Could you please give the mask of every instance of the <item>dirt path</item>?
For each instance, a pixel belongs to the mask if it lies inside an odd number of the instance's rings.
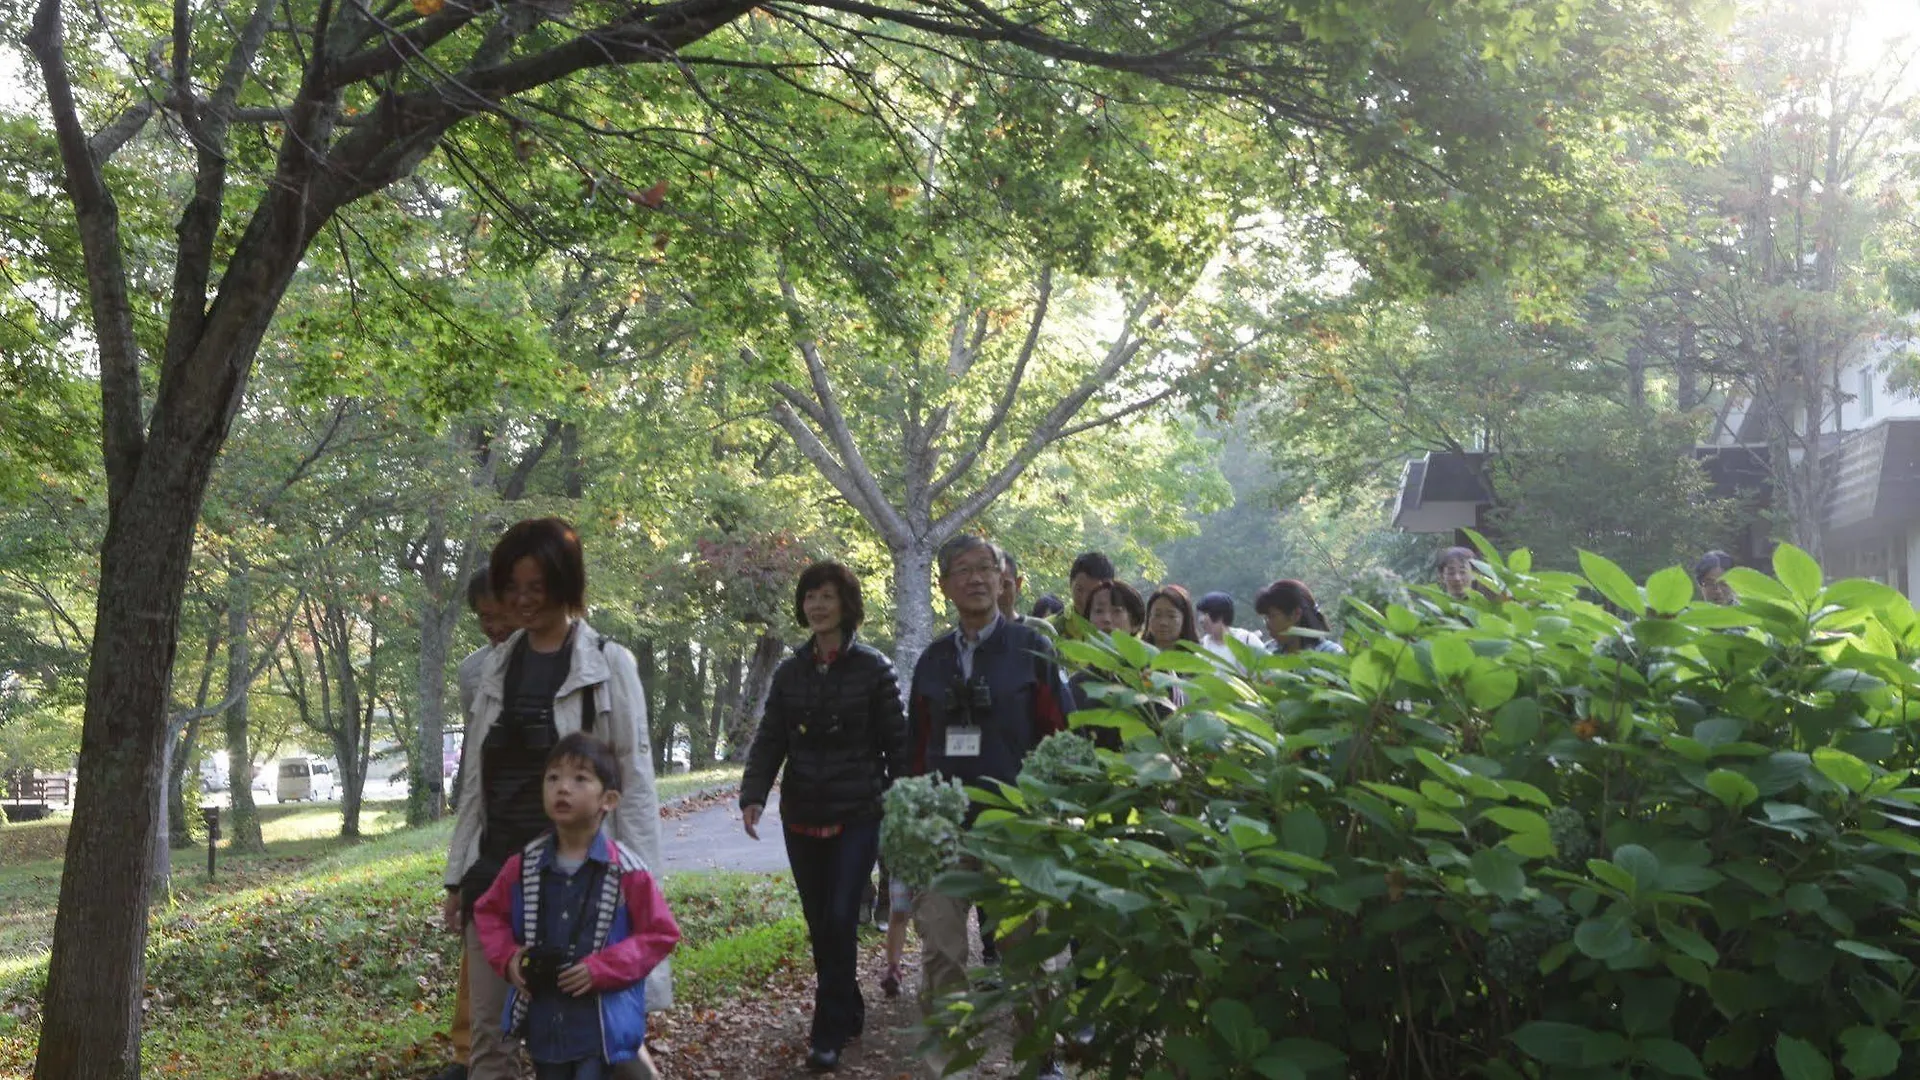
[[[665,1080],[796,1080],[821,1076],[804,1070],[812,1005],[812,971],[805,966],[782,976],[758,994],[740,1002],[731,1010],[688,1015],[681,1010],[654,1018],[655,1033],[649,1042]],[[917,944],[909,934],[900,997],[888,1000],[878,988],[884,972],[884,939],[876,935],[863,940],[860,970],[868,1010],[865,1036],[847,1047],[835,1076],[863,1080],[931,1080],[933,1075],[919,1057],[918,1009],[914,997],[917,974]],[[1012,1075],[1004,1042],[973,1073],[978,1078],[1008,1077]]]

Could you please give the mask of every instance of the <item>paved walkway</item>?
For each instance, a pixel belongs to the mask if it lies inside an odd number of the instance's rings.
[[[684,817],[663,822],[662,850],[663,874],[682,870],[732,870],[762,872],[786,872],[788,864],[778,811],[779,799],[776,792],[771,798],[757,830],[761,837],[757,842],[744,833],[739,809],[731,803],[698,811]]]

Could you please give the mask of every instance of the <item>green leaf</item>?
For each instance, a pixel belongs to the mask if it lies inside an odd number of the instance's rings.
[[[1584,1026],[1552,1021],[1533,1021],[1521,1027],[1511,1036],[1516,1045],[1529,1056],[1549,1065],[1580,1065],[1584,1061],[1586,1045],[1593,1032]]]
[[[1469,676],[1465,688],[1468,698],[1481,710],[1490,710],[1498,708],[1512,699],[1518,688],[1518,675],[1512,670],[1502,666],[1488,670],[1477,671]]]
[[[1485,820],[1491,821],[1512,832],[1550,835],[1551,827],[1546,818],[1536,812],[1516,807],[1494,807],[1483,812],[1480,816]]]
[[[1757,800],[1760,794],[1754,783],[1742,774],[1726,769],[1716,769],[1705,778],[1706,789],[1730,809],[1737,811]]]
[[[1541,726],[1539,704],[1531,698],[1519,698],[1510,701],[1500,708],[1493,720],[1493,732],[1501,742],[1511,746],[1518,746],[1532,742],[1539,733]]]
[[[1828,779],[1856,794],[1865,790],[1873,780],[1871,767],[1853,755],[1833,747],[1823,747],[1813,751],[1812,756],[1815,768]]]
[[[1671,978],[1635,980],[1623,985],[1620,1001],[1620,1016],[1627,1035],[1641,1036],[1667,1030],[1672,1022],[1675,1005],[1681,991],[1681,984]]]
[[[1314,1039],[1302,1037],[1292,1037],[1276,1041],[1268,1050],[1266,1057],[1284,1059],[1306,1072],[1321,1072],[1343,1068],[1347,1060],[1346,1054],[1333,1045]]]
[[[1477,850],[1469,860],[1474,878],[1491,894],[1505,900],[1517,900],[1526,889],[1526,875],[1516,854],[1496,848]]]
[[[1659,860],[1649,849],[1638,845],[1628,844],[1616,848],[1612,862],[1632,875],[1637,891],[1647,891],[1655,886],[1659,878],[1661,867]]]
[[[1616,564],[1602,556],[1581,549],[1578,554],[1582,571],[1594,588],[1613,605],[1630,616],[1638,616],[1644,613],[1645,605],[1639,589],[1630,577]]]
[[[1646,589],[1649,606],[1655,611],[1664,614],[1674,614],[1686,607],[1694,598],[1694,585],[1691,575],[1684,569],[1678,566],[1671,566],[1657,572],[1648,579]]]
[[[1289,850],[1317,859],[1325,853],[1328,837],[1324,823],[1311,808],[1301,807],[1289,811],[1281,817],[1281,839]]]
[[[1472,668],[1475,658],[1470,644],[1461,636],[1449,635],[1431,639],[1431,658],[1435,675],[1442,679],[1451,679],[1467,674]]]
[[[1667,943],[1684,954],[1710,967],[1718,965],[1719,957],[1717,949],[1701,935],[1693,930],[1662,918],[1657,924],[1658,930]]]
[[[1822,585],[1822,572],[1817,561],[1801,549],[1789,544],[1781,544],[1775,548],[1772,560],[1776,577],[1803,607],[1809,606],[1819,593]]]
[[[1828,901],[1824,892],[1816,885],[1804,882],[1788,887],[1783,899],[1790,910],[1802,914],[1811,913],[1827,906]]]
[[[1892,1075],[1897,1067],[1901,1056],[1901,1044],[1885,1031],[1875,1027],[1859,1025],[1844,1030],[1840,1035],[1839,1041],[1843,1049],[1842,1065],[1855,1077],[1864,1080]]]
[[[1784,1080],[1832,1080],[1833,1074],[1831,1063],[1825,1055],[1810,1043],[1783,1033],[1777,1038],[1775,1056]]]
[[[1550,858],[1559,853],[1549,834],[1527,832],[1510,834],[1500,845],[1526,858]]]
[[[1577,928],[1574,937],[1575,946],[1585,955],[1593,959],[1604,960],[1622,955],[1631,949],[1635,942],[1631,922],[1624,916],[1618,914],[1586,919]]]
[[[1693,1051],[1677,1041],[1667,1038],[1644,1039],[1637,1045],[1640,1059],[1671,1076],[1705,1079],[1706,1075],[1699,1060]]]
[[[1589,873],[1602,882],[1623,893],[1632,893],[1637,887],[1635,880],[1631,873],[1609,862],[1596,859],[1590,859],[1585,862]]]
[[[1239,1062],[1252,1062],[1270,1042],[1270,1036],[1257,1022],[1251,1009],[1244,1003],[1235,999],[1223,998],[1212,1003],[1207,1012],[1212,1029],[1232,1051]]]
[[[1866,943],[1850,940],[1839,940],[1834,943],[1836,948],[1867,960],[1886,963],[1905,964],[1905,958],[1891,951]]]

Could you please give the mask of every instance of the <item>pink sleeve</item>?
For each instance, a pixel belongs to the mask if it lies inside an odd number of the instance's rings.
[[[636,870],[623,874],[621,884],[630,924],[629,937],[589,956],[584,961],[592,975],[593,990],[603,992],[623,989],[642,981],[672,951],[680,937],[680,931],[651,873]]]
[[[473,913],[473,925],[488,964],[504,978],[507,966],[519,946],[517,929],[513,924],[513,892],[517,888],[521,874],[522,858],[517,852],[507,860],[500,873],[484,895],[476,902]]]

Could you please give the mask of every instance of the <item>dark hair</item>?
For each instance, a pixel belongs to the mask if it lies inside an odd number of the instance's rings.
[[[1181,616],[1181,628],[1176,637],[1176,641],[1198,642],[1199,638],[1194,607],[1190,595],[1184,587],[1176,584],[1168,584],[1155,591],[1146,601],[1145,610],[1150,615],[1153,603],[1164,598],[1175,605]],[[1141,626],[1145,628],[1144,618]]]
[[[609,744],[589,733],[576,731],[561,738],[549,753],[545,767],[550,768],[559,763],[575,761],[588,765],[606,790],[618,792],[622,790],[621,773],[617,757]]]
[[[1020,576],[1019,564],[1015,556],[1008,550],[1000,547],[1002,569],[1005,574],[1016,578]]]
[[[1195,606],[1198,612],[1206,614],[1211,618],[1229,627],[1233,625],[1235,616],[1235,605],[1230,595],[1224,592],[1216,591],[1204,595]]]
[[[1065,610],[1065,604],[1059,597],[1053,594],[1044,594],[1033,604],[1030,614],[1032,618],[1048,618]]]
[[[1283,579],[1269,584],[1255,599],[1255,612],[1264,616],[1270,609],[1285,613],[1297,613],[1295,624],[1302,628],[1330,633],[1330,627],[1306,584],[1294,579]]]
[[[1703,581],[1708,573],[1719,571],[1723,573],[1736,565],[1734,558],[1725,551],[1715,549],[1704,553],[1693,565],[1693,577],[1696,582]]]
[[[852,633],[864,620],[864,609],[860,584],[856,576],[846,566],[834,561],[821,561],[808,566],[800,575],[795,588],[794,613],[797,624],[804,628],[809,625],[804,612],[804,602],[807,594],[824,585],[832,584],[836,589],[841,606],[842,619],[840,628],[843,633]]]
[[[579,615],[585,612],[586,571],[580,539],[572,525],[558,516],[523,520],[510,527],[493,548],[489,563],[489,578],[495,595],[504,598],[511,588],[514,566],[520,559],[531,557],[539,565],[549,599],[557,600],[572,614]]]
[[[1475,551],[1469,548],[1460,546],[1451,546],[1439,550],[1434,557],[1432,565],[1436,571],[1450,563],[1457,561],[1462,561],[1470,564],[1479,557]]]
[[[962,533],[954,536],[941,545],[937,555],[937,564],[941,578],[948,577],[953,562],[972,551],[984,548],[993,554],[995,568],[1002,567],[1005,553],[996,545],[979,535]]]
[[[1070,581],[1075,577],[1084,574],[1102,582],[1111,581],[1115,578],[1115,566],[1105,554],[1095,551],[1089,551],[1078,556],[1071,565],[1068,577]]]
[[[467,584],[466,597],[469,608],[476,614],[481,602],[496,595],[490,581],[490,570],[476,570],[469,579]]]
[[[1135,626],[1143,630],[1146,619],[1146,605],[1139,592],[1127,583],[1111,579],[1102,581],[1087,593],[1078,613],[1083,618],[1089,618],[1093,600],[1103,592],[1111,592],[1113,597],[1110,603],[1116,602],[1126,610]]]

